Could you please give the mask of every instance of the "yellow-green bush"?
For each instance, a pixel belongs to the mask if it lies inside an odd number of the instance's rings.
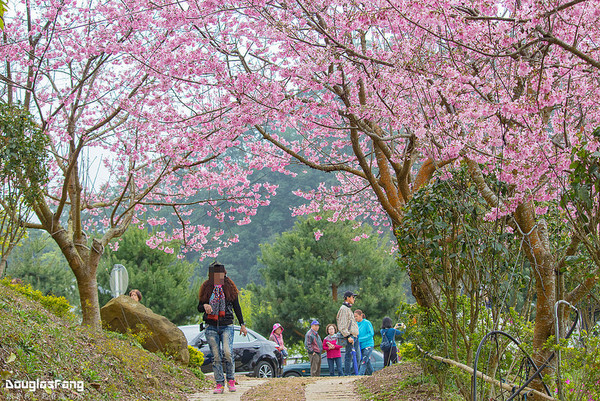
[[[404,342],[406,343],[398,344],[398,349],[397,351],[399,359],[408,360],[417,359],[420,354],[414,344],[409,342]]]
[[[203,353],[194,347],[188,345],[189,357],[190,355],[188,367],[193,368],[198,368],[202,366],[204,361],[204,357]]]
[[[11,284],[9,278],[3,278],[0,282],[4,285],[9,287],[25,296],[31,300],[39,302],[46,309],[59,317],[67,317],[70,313],[72,307],[64,297],[57,297],[50,295],[45,296],[40,291],[32,289],[31,285]]]

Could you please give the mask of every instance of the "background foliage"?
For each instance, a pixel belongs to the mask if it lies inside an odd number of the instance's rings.
[[[344,291],[350,289],[361,294],[354,307],[362,309],[375,328],[380,325],[380,319],[394,311],[400,301],[405,300],[405,275],[399,271],[389,243],[379,238],[369,226],[348,222],[330,223],[325,216],[318,221],[313,217],[301,218],[292,229],[279,235],[273,243],[261,245],[261,261],[266,267],[261,270],[265,285],[255,284],[249,286],[253,294],[254,308],[252,316],[255,328],[261,332],[270,333],[273,323],[278,322],[284,326],[284,335],[287,341],[301,340],[312,319],[319,319],[323,328],[330,323],[335,323],[337,311],[342,303]],[[315,232],[319,232],[323,235],[316,241]]]
[[[98,275],[98,283],[104,289],[100,295],[100,304],[103,305],[111,299],[109,282],[110,272],[114,264],[122,264],[127,268],[129,277],[129,290],[135,288],[139,289],[143,296],[142,303],[156,313],[165,316],[175,324],[184,324],[197,314],[197,297],[199,282],[193,278],[194,265],[186,261],[178,259],[176,255],[167,253],[157,249],[151,249],[145,244],[150,235],[142,230],[131,229],[127,231],[120,242],[119,250],[108,250],[101,263]]]
[[[28,237],[22,241],[21,245],[12,252],[6,272],[8,276],[21,278],[25,284],[29,284],[35,289],[46,295],[51,294],[64,297],[73,305],[78,305],[78,295],[74,277],[56,243],[41,232],[30,232]]]

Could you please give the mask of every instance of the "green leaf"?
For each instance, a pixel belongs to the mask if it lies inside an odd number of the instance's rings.
[[[17,356],[13,353],[11,353],[8,358],[6,362],[6,363],[10,363],[14,361],[15,361],[16,357]]]

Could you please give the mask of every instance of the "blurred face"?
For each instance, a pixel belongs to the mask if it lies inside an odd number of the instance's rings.
[[[276,334],[279,335],[282,333],[283,329],[282,327],[278,327],[275,331]]]
[[[335,334],[335,330],[333,326],[329,326],[328,330],[328,334],[331,335]]]
[[[363,320],[363,318],[362,314],[354,312],[356,313],[354,313],[355,319],[358,323],[359,322]]]
[[[214,284],[217,285],[223,285],[224,283],[225,273],[221,272],[216,272],[218,273],[214,273],[213,280],[214,278]]]
[[[320,326],[321,325],[311,325],[311,327],[314,331],[318,331]]]
[[[131,292],[130,295],[130,297],[134,300],[139,302],[140,300],[136,292]]]
[[[346,300],[349,304],[353,305],[355,302],[355,297],[353,296],[349,296],[351,297],[346,298]]]

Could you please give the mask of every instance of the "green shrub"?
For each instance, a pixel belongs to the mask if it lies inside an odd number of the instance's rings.
[[[595,334],[587,333],[583,331],[581,337],[574,341],[566,340],[561,340],[561,346],[551,345],[554,340],[554,336],[549,339],[548,344],[555,352],[560,350],[561,354],[561,371],[562,399],[566,401],[593,400],[600,400],[600,338]],[[558,391],[556,376],[547,378],[546,383],[552,384],[552,390],[556,394]]]
[[[205,376],[203,372],[198,368],[189,368],[189,369],[197,378],[202,380],[205,379]]]
[[[8,277],[0,281],[2,284],[13,289],[31,300],[39,302],[46,309],[55,315],[64,318],[72,315],[70,312],[72,307],[64,297],[57,297],[50,295],[43,295],[40,291],[32,289],[31,285],[11,284]]]
[[[188,345],[189,357],[190,355],[188,367],[193,368],[199,368],[203,365],[204,361],[204,357],[203,353],[194,347]]]
[[[420,353],[414,344],[410,342],[406,342],[398,345],[398,358],[404,361],[409,360],[415,360],[421,357]]]

